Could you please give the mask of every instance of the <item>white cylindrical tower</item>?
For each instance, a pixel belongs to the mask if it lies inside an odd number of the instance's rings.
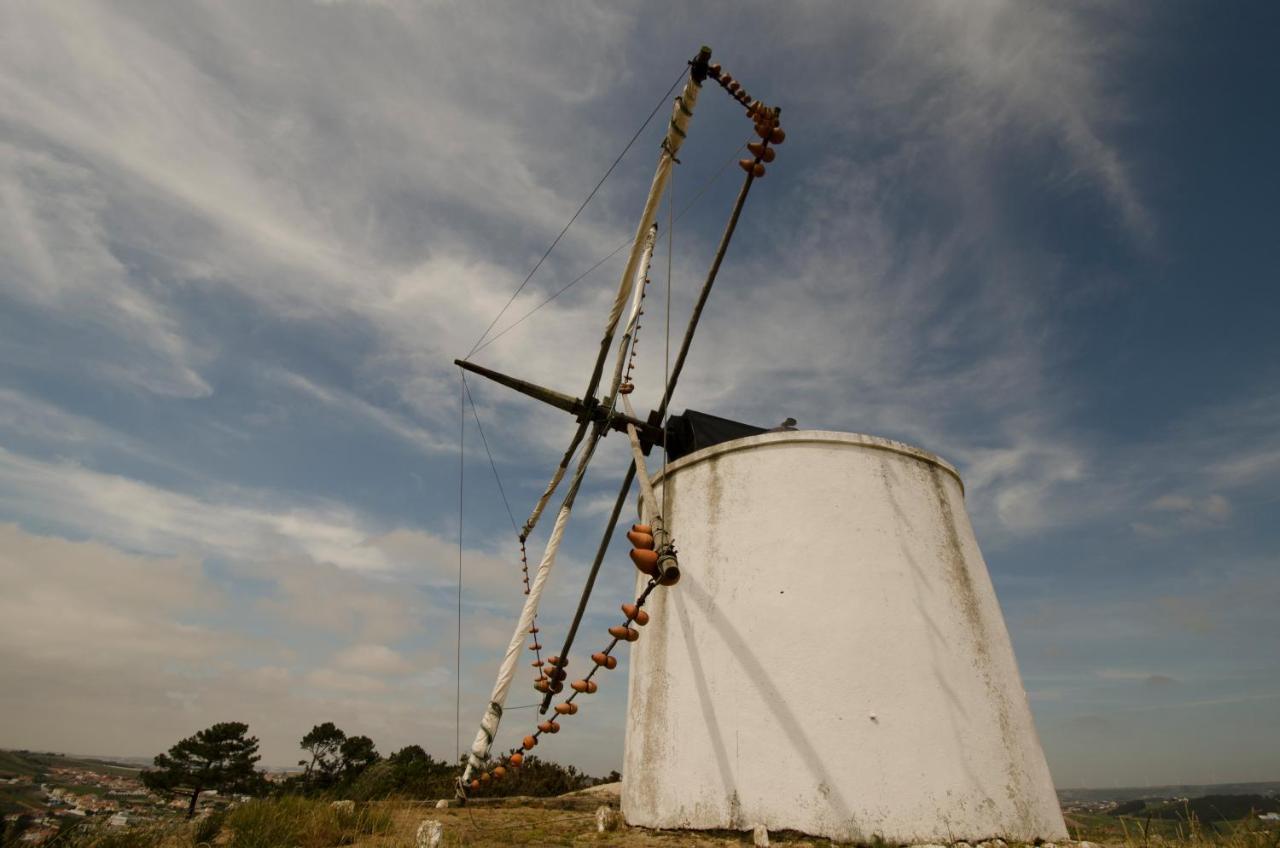
[[[996,597],[965,510],[962,484],[954,467],[924,451],[884,439],[836,432],[792,431],[752,436],[709,447],[675,461],[654,483],[665,500],[683,577],[677,586],[656,590],[647,606],[653,617],[631,649],[622,810],[628,824],[664,828],[790,829],[841,840],[911,843],[1003,838],[1011,841],[1056,840],[1068,837]]]

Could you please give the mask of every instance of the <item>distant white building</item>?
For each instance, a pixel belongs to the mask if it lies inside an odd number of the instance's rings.
[[[127,815],[121,812],[113,815],[108,819],[108,824],[113,827],[125,827],[129,823]]]
[[[1280,813],[1272,812],[1259,815],[1258,818],[1264,821],[1280,821]]]

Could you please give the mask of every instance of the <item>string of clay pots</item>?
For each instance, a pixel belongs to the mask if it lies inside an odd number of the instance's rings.
[[[735,79],[718,64],[711,64],[708,68],[708,76],[718,82],[725,91],[745,108],[747,116],[753,120],[755,131],[760,140],[747,145],[754,158],[739,160],[739,167],[758,178],[765,176],[765,163],[772,162],[776,154],[769,146],[784,143],[786,132],[778,125],[780,108],[766,106],[761,100],[751,98],[739,81]]]
[[[529,632],[532,638],[529,648],[535,655],[535,659],[532,664],[533,668],[541,669],[544,664],[540,654],[541,646],[536,635],[540,632],[537,626],[536,613],[531,622]],[[522,566],[523,588],[523,595],[530,594],[531,589],[525,540],[520,538],[520,554]]]
[[[537,746],[540,735],[558,733],[561,728],[557,719],[575,715],[579,709],[575,701],[579,694],[595,694],[599,685],[592,679],[598,671],[616,669],[617,659],[612,653],[620,642],[633,642],[639,639],[639,629],[650,621],[649,613],[642,608],[655,588],[675,585],[680,576],[678,567],[665,555],[660,559],[666,567],[659,571],[660,558],[654,548],[654,537],[650,525],[635,524],[626,535],[633,545],[631,556],[638,569],[651,576],[634,603],[623,603],[620,608],[624,615],[624,623],[608,628],[611,639],[604,649],[591,655],[593,665],[584,677],[571,684],[572,693],[554,708],[556,716],[538,723],[536,731],[523,738],[521,746],[511,749],[492,769],[484,771],[470,782],[469,790],[477,793],[492,781],[505,779],[511,769],[519,768],[525,756]],[[535,686],[540,691],[562,692],[567,675],[568,659],[552,655],[544,663],[551,668]]]

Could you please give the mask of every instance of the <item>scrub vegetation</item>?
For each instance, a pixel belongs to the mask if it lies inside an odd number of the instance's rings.
[[[597,833],[595,810],[607,796],[589,792],[554,798],[495,798],[477,801],[464,808],[434,809],[433,803],[398,799],[356,803],[351,810],[333,806],[331,798],[291,796],[254,800],[194,822],[176,822],[148,828],[111,829],[88,824],[65,833],[49,844],[69,848],[318,848],[353,846],[360,848],[415,848],[417,827],[425,819],[439,820],[444,826],[444,846],[472,847],[608,845],[623,848],[703,848],[752,844],[752,835],[732,832],[660,832],[622,827],[614,832]],[[1114,848],[1280,848],[1280,823],[1264,821],[1255,814],[1233,820],[1202,821],[1187,803],[1184,818],[1161,819],[1099,814],[1068,817],[1072,837]],[[839,844],[794,833],[770,833],[771,844],[819,848]]]

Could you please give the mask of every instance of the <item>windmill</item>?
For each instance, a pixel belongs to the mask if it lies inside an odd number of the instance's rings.
[[[1027,841],[1067,836],[995,595],[963,507],[963,484],[954,468],[926,451],[871,436],[796,429],[792,418],[770,431],[692,411],[669,417],[667,409],[749,192],[785,138],[778,109],[754,98],[703,49],[693,59],[672,110],[653,179],[584,392],[575,396],[494,371],[462,358],[457,366],[568,413],[577,423],[570,443],[518,535],[527,595],[456,790],[459,803],[520,767],[525,756],[579,710],[578,699],[598,691],[597,675],[617,666],[616,648],[632,645],[622,812],[629,823],[656,827],[747,828],[760,823],[840,839],[934,842],[999,836]],[[635,340],[656,233],[656,214],[706,81],[716,82],[745,109],[755,135],[739,165],[745,174],[656,408],[641,418],[630,402]],[[581,485],[599,441],[610,432],[625,433],[633,454],[559,652],[544,659],[537,613]],[[587,671],[570,682],[571,651],[596,578],[637,479],[642,519],[627,531],[638,583],[605,647],[577,665]],[[487,768],[514,675],[526,648],[531,651],[540,713],[555,712]],[[567,475],[567,482],[543,553],[530,573],[526,543]],[[663,472],[651,475],[645,461],[655,446],[664,450]]]

